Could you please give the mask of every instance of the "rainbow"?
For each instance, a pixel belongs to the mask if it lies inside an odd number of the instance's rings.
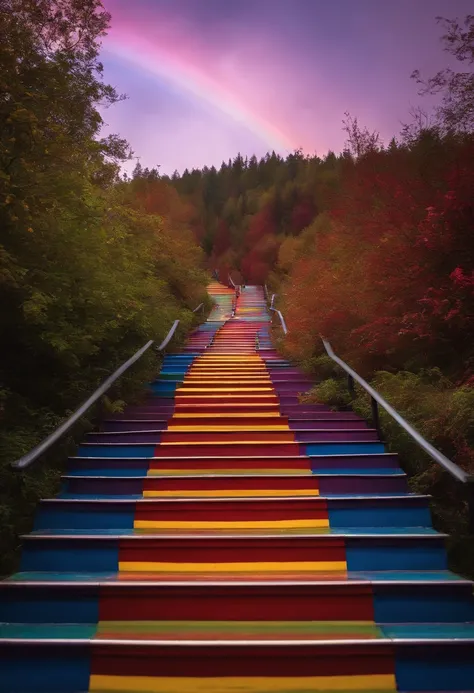
[[[299,148],[293,140],[267,119],[251,110],[217,79],[213,77],[191,57],[180,53],[177,49],[162,44],[156,45],[142,35],[132,33],[129,27],[123,29],[119,26],[113,28],[103,43],[103,53],[118,57],[167,82],[181,91],[214,108],[235,122],[245,127],[274,150],[282,154],[288,154]]]

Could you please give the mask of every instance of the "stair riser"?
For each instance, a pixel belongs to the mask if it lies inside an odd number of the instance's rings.
[[[142,469],[146,475],[148,469],[158,471],[163,468],[176,469],[194,469],[198,472],[203,469],[228,470],[229,468],[237,470],[274,470],[277,474],[279,469],[289,469],[295,472],[315,472],[331,470],[335,474],[341,473],[341,470],[346,469],[351,473],[365,472],[370,473],[377,469],[385,471],[389,473],[399,471],[396,455],[373,454],[375,455],[319,456],[308,457],[300,456],[281,458],[274,456],[269,458],[244,456],[240,457],[224,457],[210,456],[195,458],[186,457],[182,460],[174,458],[156,460],[145,458],[107,457],[100,457],[96,459],[92,457],[70,458],[68,462],[68,470],[72,472],[95,469],[105,469],[122,471],[124,469]]]
[[[20,570],[27,571],[116,572],[121,564],[123,570],[145,573],[163,569],[164,564],[170,565],[169,571],[162,573],[162,579],[168,579],[170,575],[178,575],[182,579],[189,573],[178,566],[188,565],[200,573],[222,575],[221,571],[215,572],[217,564],[224,563],[223,570],[235,571],[235,564],[250,564],[244,571],[245,576],[257,575],[264,580],[266,574],[282,573],[291,574],[293,579],[304,579],[317,574],[345,570],[344,565],[349,571],[398,570],[446,570],[446,553],[441,539],[386,538],[352,538],[340,539],[324,536],[299,538],[294,536],[286,539],[273,537],[262,539],[256,537],[211,539],[199,537],[191,539],[158,539],[146,537],[138,539],[85,539],[70,537],[63,539],[32,539],[25,542]],[[303,571],[301,563],[310,564]],[[285,555],[285,564],[280,562]]]
[[[234,443],[229,444],[219,443],[213,445],[204,443],[194,447],[193,451],[195,456],[202,457],[239,456],[302,456],[306,455],[315,456],[346,455],[357,454],[364,455],[379,454],[384,452],[384,446],[380,443],[359,443],[355,442],[347,443],[314,443],[308,444],[288,443]],[[117,444],[101,445],[91,444],[81,446],[78,451],[78,457],[138,457],[142,458],[163,457],[178,457],[189,458],[189,445],[178,445],[157,446],[146,444],[131,444],[125,445]]]
[[[280,431],[212,431],[208,432],[202,431],[176,432],[172,430],[163,430],[157,433],[153,431],[147,432],[138,431],[129,433],[92,433],[87,435],[86,441],[92,443],[152,443],[157,445],[161,443],[182,443],[191,445],[195,442],[246,442],[250,441],[279,442],[292,442],[296,440],[301,442],[340,441],[345,442],[378,441],[378,433],[370,429],[336,430]]]
[[[383,691],[471,691],[474,678],[474,646],[470,644],[457,646],[429,645],[336,645],[319,647],[314,645],[219,646],[143,646],[87,644],[74,646],[59,646],[46,643],[35,650],[31,645],[20,644],[3,648],[0,661],[6,689],[11,693],[34,691],[38,693],[76,693],[80,691],[117,690],[118,681],[122,681],[121,690],[135,690],[140,677],[156,678],[156,690],[172,693],[190,693],[200,685],[202,690],[225,693],[237,690],[250,690],[256,693],[268,693],[272,691],[313,691],[327,689],[343,691],[352,678],[351,690],[380,691],[383,683]],[[284,677],[281,689],[272,677]],[[225,677],[236,677],[232,685],[227,686]],[[161,683],[159,677],[171,677]]]
[[[195,530],[211,532],[226,528],[236,534],[247,529],[264,534],[272,528],[279,529],[277,523],[282,523],[281,532],[290,527],[305,533],[305,528],[324,528],[329,526],[333,529],[388,527],[413,528],[430,527],[431,518],[425,499],[407,498],[404,504],[403,500],[386,498],[380,500],[360,498],[355,501],[319,498],[315,496],[312,500],[298,499],[259,500],[243,499],[236,501],[228,500],[168,502],[164,499],[139,503],[134,502],[126,503],[83,503],[76,501],[57,503],[42,503],[35,519],[35,530],[113,529],[118,532],[135,527],[165,527],[172,533],[186,527],[191,535]],[[234,529],[225,523],[246,523],[245,527],[238,526]]]
[[[106,583],[84,587],[59,583],[53,587],[31,586],[21,588],[4,582],[0,587],[0,622],[23,623],[96,623],[100,621],[177,620],[296,621],[373,621],[377,623],[445,623],[474,621],[474,601],[471,588],[468,584],[434,585],[418,584],[406,585],[381,585],[337,583],[327,586],[317,585],[221,585],[199,586],[189,583],[183,586],[169,585],[157,585],[143,586],[138,583],[126,583],[119,587]]]
[[[403,493],[407,491],[406,477],[359,478],[347,477],[286,477],[276,478],[264,477],[231,477],[192,479],[184,477],[177,479],[155,478],[131,479],[121,478],[90,479],[72,478],[65,481],[65,491],[70,494],[129,495],[141,495],[143,491],[174,492],[195,492],[210,491],[221,492],[224,496],[226,491],[254,491],[256,496],[260,490],[288,491],[289,496],[293,490],[301,491],[319,489],[321,495],[342,493],[351,494]]]
[[[189,426],[202,427],[227,426],[230,430],[234,430],[236,426],[251,426],[260,427],[280,425],[288,425],[290,430],[306,430],[313,431],[335,429],[367,430],[367,422],[343,419],[323,420],[308,420],[288,421],[288,417],[252,417],[249,413],[248,417],[226,417],[225,415],[208,417],[174,417],[170,415],[168,421],[161,420],[139,421],[115,421],[105,422],[101,427],[104,432],[143,431],[165,430],[169,426]]]

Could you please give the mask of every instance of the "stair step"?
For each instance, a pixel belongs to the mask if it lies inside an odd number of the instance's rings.
[[[319,455],[362,454],[373,454],[385,452],[384,444],[376,441],[339,441],[335,440],[319,441],[307,441],[303,443],[287,441],[270,442],[257,440],[252,442],[238,441],[198,442],[193,443],[194,456],[203,457],[228,456],[231,451],[237,456],[249,456],[260,455],[280,457],[285,456]],[[155,445],[151,443],[83,443],[77,452],[80,457],[140,457],[144,458],[179,457],[185,457],[189,455],[189,444],[175,442],[162,445]]]
[[[325,690],[355,690],[378,693],[400,690],[447,691],[471,691],[474,678],[474,642],[450,640],[429,641],[423,640],[389,642],[385,640],[359,641],[323,641],[315,643],[292,641],[260,641],[236,643],[187,641],[166,643],[151,641],[138,642],[106,640],[74,641],[46,639],[13,641],[2,646],[0,663],[7,691],[76,692],[81,690],[93,693],[118,691],[166,691],[170,693],[230,693],[241,689],[260,693],[312,693]]]
[[[146,478],[146,473],[142,477],[134,476],[63,476],[64,492],[70,494],[116,494],[141,494],[146,491],[179,496],[210,493],[223,496],[228,492],[236,493],[240,492],[258,496],[260,490],[286,492],[288,496],[295,491],[302,492],[306,489],[319,489],[321,495],[342,493],[374,494],[396,492],[407,493],[407,482],[405,474],[391,475],[376,474],[348,475],[333,474],[324,476],[295,474],[278,474],[278,469],[273,470],[274,473],[264,474],[253,473],[254,470],[232,475],[231,469],[227,475],[219,474],[219,470],[208,470],[208,473],[192,476],[188,470],[184,475],[177,469],[174,476],[160,476],[158,468],[158,475]]]
[[[59,497],[40,502],[33,532],[24,538],[20,572],[0,584],[0,691],[7,693],[221,693],[274,693],[436,691],[470,691],[474,686],[474,607],[473,584],[448,571],[444,536],[432,529],[428,497],[410,493],[397,456],[386,452],[377,432],[352,411],[336,412],[324,404],[300,403],[300,395],[311,388],[313,379],[277,354],[270,341],[271,326],[261,288],[246,287],[237,299],[234,291],[213,281],[209,290],[216,302],[209,321],[195,328],[180,353],[165,355],[161,369],[142,401],[105,421],[101,430],[87,435],[76,456],[69,458]]]
[[[162,579],[206,575],[257,574],[261,579],[280,573],[293,580],[316,574],[338,573],[343,576],[347,571],[402,570],[445,570],[447,566],[443,534],[383,534],[384,530],[366,530],[364,534],[326,534],[310,536],[247,536],[243,535],[194,537],[140,534],[94,533],[91,529],[77,534],[68,530],[63,534],[34,534],[24,537],[21,571],[59,571],[63,570],[89,572],[110,572],[159,573]]]
[[[198,620],[257,621],[293,620],[336,621],[360,621],[389,624],[438,624],[474,621],[474,601],[471,582],[466,581],[420,582],[376,582],[351,580],[330,582],[277,584],[265,582],[249,584],[239,583],[165,583],[108,581],[104,582],[0,582],[0,623],[94,623],[98,621]]]
[[[87,529],[154,529],[162,531],[195,533],[228,531],[237,534],[247,530],[254,533],[289,532],[313,533],[335,531],[342,528],[345,533],[356,530],[372,532],[374,527],[384,527],[406,531],[408,527],[415,533],[431,527],[428,497],[411,495],[371,497],[314,497],[273,497],[254,498],[238,497],[230,499],[214,498],[199,498],[187,499],[146,497],[141,499],[68,499],[60,498],[41,501],[35,524],[35,530]]]
[[[367,442],[378,441],[378,434],[375,429],[346,427],[338,429],[331,428],[309,429],[290,429],[284,425],[279,425],[278,430],[274,430],[275,424],[264,428],[259,425],[253,428],[234,425],[231,429],[227,428],[222,429],[216,426],[210,427],[191,427],[191,430],[184,430],[172,424],[166,429],[158,430],[102,432],[90,433],[86,435],[86,442],[91,443],[148,443],[156,445],[164,445],[176,443],[180,443],[188,445],[208,442],[214,444],[220,442],[228,443],[247,442],[291,442],[295,441],[312,443],[327,442]]]

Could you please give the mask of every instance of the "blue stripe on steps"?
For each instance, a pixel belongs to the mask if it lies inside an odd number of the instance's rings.
[[[474,623],[412,623],[410,624],[399,624],[381,625],[381,630],[386,637],[393,638],[428,639],[445,638],[468,639],[474,639]],[[474,680],[470,683],[474,684]]]
[[[31,581],[40,583],[47,582],[79,582],[102,581],[107,581],[114,582],[117,578],[116,572],[89,572],[85,571],[81,572],[70,572],[54,571],[55,572],[44,571],[40,572],[29,571],[15,573],[8,581],[20,582]]]
[[[28,541],[23,548],[20,569],[22,571],[49,571],[110,572],[118,570],[119,540],[101,540],[99,551],[96,543],[90,545],[93,540],[75,541],[73,548],[67,539],[59,539],[46,545],[41,541]]]
[[[13,638],[13,639],[28,638],[34,638],[40,640],[50,638],[63,639],[91,639],[95,636],[97,629],[96,625],[84,624],[61,624],[51,623],[33,624],[27,623],[4,624],[0,624],[0,639]]]
[[[113,505],[109,503],[95,507],[89,504],[83,504],[79,501],[71,504],[64,504],[47,507],[40,506],[36,516],[34,530],[68,530],[68,528],[81,529],[105,530],[115,528],[132,529],[134,524],[135,504],[129,506]]]
[[[320,443],[300,444],[306,448],[306,455],[312,456],[350,454],[370,454],[385,453],[385,446],[381,443],[375,442],[373,443]]]
[[[118,468],[78,469],[68,470],[68,475],[78,477],[88,476],[101,477],[130,477],[143,478],[147,477],[148,466],[141,469],[122,469]]]
[[[116,457],[139,458],[143,458],[147,459],[152,458],[154,454],[155,446],[146,444],[138,445],[96,445],[80,446],[77,453],[77,456],[82,457]]]
[[[473,690],[474,682],[474,647],[457,642],[452,645],[434,646],[425,647],[421,646],[413,646],[397,647],[395,668],[397,685],[397,690],[404,691],[439,691],[462,692],[467,693]]]
[[[0,623],[61,623],[86,624],[97,623],[99,619],[99,586],[92,589],[78,587],[72,592],[59,589],[55,587],[50,590],[30,588],[26,591],[17,588],[8,591],[8,600],[1,598],[0,603]]]
[[[172,381],[163,381],[158,383],[153,383],[149,385],[149,389],[151,390],[154,395],[158,395],[164,397],[174,397],[175,391],[178,384]]]
[[[143,494],[132,494],[128,493],[118,494],[80,493],[64,492],[57,496],[62,499],[79,501],[84,500],[143,500]],[[122,526],[121,524],[116,526]]]
[[[348,571],[366,571],[403,570],[418,571],[427,570],[434,571],[447,569],[446,551],[441,540],[437,541],[430,538],[422,539],[401,540],[399,545],[383,546],[383,539],[378,546],[372,539],[370,544],[364,545],[363,539],[358,539],[356,544],[351,538],[346,538],[346,556]]]
[[[439,623],[474,621],[474,598],[472,592],[472,587],[468,585],[448,590],[434,586],[428,587],[421,595],[418,588],[414,593],[409,586],[396,586],[397,591],[395,594],[392,587],[388,593],[385,587],[374,585],[374,618],[377,623],[417,622],[422,623],[434,622]]]
[[[329,518],[331,528],[342,527],[377,527],[379,526],[408,528],[431,527],[431,519],[430,512],[428,507],[405,507],[402,498],[398,507],[389,506],[350,508],[333,508],[332,503],[329,503]]]
[[[35,649],[19,645],[5,648],[0,655],[1,684],[2,690],[8,693],[22,693],[34,691],[36,693],[76,693],[89,690],[90,668],[90,651],[87,644],[72,648],[68,646],[63,647],[56,645],[43,647]]]

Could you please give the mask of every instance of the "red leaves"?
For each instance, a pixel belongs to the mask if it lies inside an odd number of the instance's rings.
[[[341,350],[356,350],[360,357],[377,366],[384,364],[399,367],[414,357],[418,362],[439,365],[452,361],[458,369],[464,353],[468,354],[474,328],[474,207],[471,200],[474,187],[474,145],[468,140],[456,143],[439,141],[428,157],[421,143],[411,149],[400,148],[394,153],[382,152],[345,170],[339,184],[339,192],[326,233],[316,238],[316,246],[305,260],[294,263],[287,285],[286,313],[295,312],[300,330],[298,353],[311,353],[316,335],[321,332],[335,341]]]

